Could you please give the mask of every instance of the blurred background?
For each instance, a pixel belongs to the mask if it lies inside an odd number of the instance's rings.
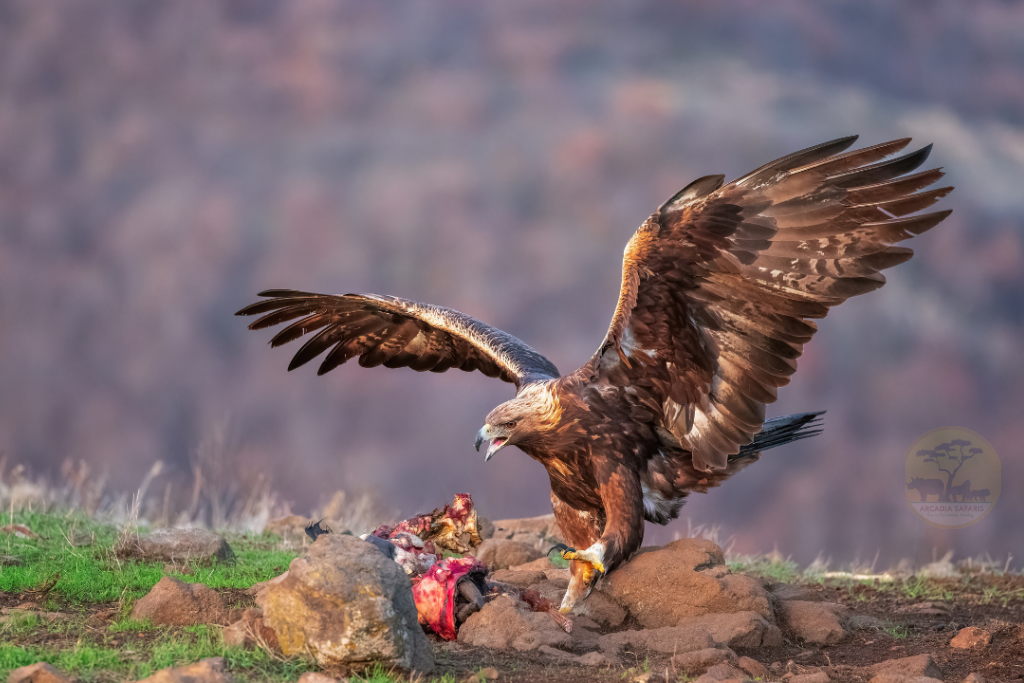
[[[471,442],[489,409],[512,396],[512,387],[476,374],[358,368],[354,362],[318,379],[313,366],[286,373],[292,347],[275,350],[232,314],[268,287],[385,293],[456,308],[518,335],[568,373],[590,358],[604,334],[617,298],[622,250],[632,232],[656,206],[699,175],[723,173],[732,178],[796,149],[855,132],[868,145],[903,136],[936,146],[928,166],[943,166],[956,190],[941,206],[955,209],[948,221],[911,243],[918,256],[888,273],[887,287],[841,306],[822,326],[771,414],[827,409],[824,435],[768,454],[721,489],[695,496],[669,528],[648,526],[648,542],[666,542],[692,525],[716,525],[742,552],[778,551],[806,564],[821,553],[837,562],[930,561],[936,554],[1024,556],[1020,543],[1024,380],[1024,6],[1009,1],[666,2],[658,0],[469,2],[190,0],[168,3],[14,0],[0,4],[0,445],[6,476],[102,483],[109,491],[135,491],[144,479],[153,500],[187,499],[210,522],[257,491],[306,514],[339,489],[373,500],[396,517],[432,509],[464,490],[491,519],[549,513],[548,483],[543,467],[513,449],[485,465]],[[942,530],[925,525],[906,507],[903,476],[905,452],[921,433],[943,424],[968,427],[986,436],[1002,457],[1004,494],[989,517],[966,530]]]

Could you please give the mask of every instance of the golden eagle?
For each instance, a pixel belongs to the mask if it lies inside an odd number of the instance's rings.
[[[811,147],[772,162],[726,185],[721,175],[701,177],[670,198],[641,225],[625,248],[620,295],[608,332],[591,360],[565,376],[546,358],[515,337],[452,309],[372,294],[326,295],[288,290],[261,291],[266,299],[239,310],[238,315],[261,315],[250,330],[291,322],[269,342],[275,347],[315,332],[293,357],[289,371],[328,351],[317,372],[321,375],[357,356],[360,366],[409,367],[417,371],[474,370],[516,384],[516,397],[491,411],[476,438],[476,447],[489,440],[485,459],[513,444],[544,465],[550,477],[553,512],[569,547],[562,548],[573,577],[560,609],[566,612],[587,595],[596,577],[627,560],[641,545],[645,520],[663,524],[676,517],[688,493],[715,486],[759,457],[759,451],[814,434],[818,412],[765,420],[765,409],[796,368],[796,361],[830,307],[883,285],[882,270],[910,259],[912,250],[893,245],[938,225],[950,211],[919,214],[953,188],[922,191],[943,176],[940,168],[910,175],[926,160],[932,146],[888,160],[911,141],[906,138],[846,153],[856,135]]]

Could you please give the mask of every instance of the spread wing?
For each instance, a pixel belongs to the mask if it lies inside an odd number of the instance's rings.
[[[592,380],[626,388],[635,400],[634,417],[655,421],[663,438],[692,452],[695,467],[703,472],[726,467],[727,460],[760,431],[767,403],[775,401],[777,388],[787,384],[803,348],[817,329],[813,319],[823,318],[834,305],[883,285],[882,270],[910,259],[912,250],[892,245],[936,226],[950,211],[911,215],[930,206],[953,188],[918,192],[944,175],[937,169],[908,176],[926,160],[931,146],[909,155],[881,161],[909,144],[908,138],[842,154],[857,138],[849,136],[786,156],[722,187],[723,176],[702,177],[670,199],[639,228],[625,250],[620,298],[608,332],[596,355],[580,370]]]
[[[417,371],[443,372],[453,367],[466,371],[480,370],[485,375],[514,383],[518,388],[532,381],[559,377],[559,373],[550,361],[517,338],[455,310],[391,297],[369,294],[326,295],[289,290],[267,290],[258,295],[267,298],[244,308],[235,315],[264,315],[248,327],[255,330],[293,321],[269,342],[275,347],[313,333],[295,355],[288,369],[292,370],[328,351],[317,372],[321,375],[357,356],[360,366],[409,367]]]

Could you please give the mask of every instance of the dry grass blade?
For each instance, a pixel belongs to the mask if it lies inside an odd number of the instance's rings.
[[[45,597],[57,584],[60,578],[60,573],[56,573],[52,578],[26,590],[25,593],[35,595],[41,597]]]

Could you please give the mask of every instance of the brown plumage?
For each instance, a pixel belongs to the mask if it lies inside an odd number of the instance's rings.
[[[609,329],[595,356],[575,372],[562,376],[547,359],[516,338],[454,310],[375,295],[330,296],[281,289],[262,292],[266,299],[239,311],[240,315],[265,314],[249,327],[255,329],[291,322],[270,341],[274,347],[315,332],[294,356],[290,370],[326,352],[319,375],[357,356],[362,366],[410,367],[418,371],[475,370],[516,384],[517,397],[492,410],[476,442],[490,441],[486,458],[513,444],[544,465],[551,481],[553,509],[565,538],[578,549],[564,548],[573,577],[561,609],[568,611],[601,573],[612,570],[641,546],[644,519],[663,524],[675,518],[688,493],[716,486],[769,448],[814,434],[816,412],[765,421],[765,409],[796,369],[796,360],[831,307],[884,284],[880,271],[910,259],[912,250],[893,245],[936,226],[950,211],[920,214],[953,188],[922,191],[944,175],[937,169],[911,175],[927,158],[930,148],[887,160],[910,142],[905,139],[843,153],[857,138],[849,137],[795,152],[724,186],[722,176],[706,176],[688,185],[654,212],[633,235],[624,254],[621,293]]]

